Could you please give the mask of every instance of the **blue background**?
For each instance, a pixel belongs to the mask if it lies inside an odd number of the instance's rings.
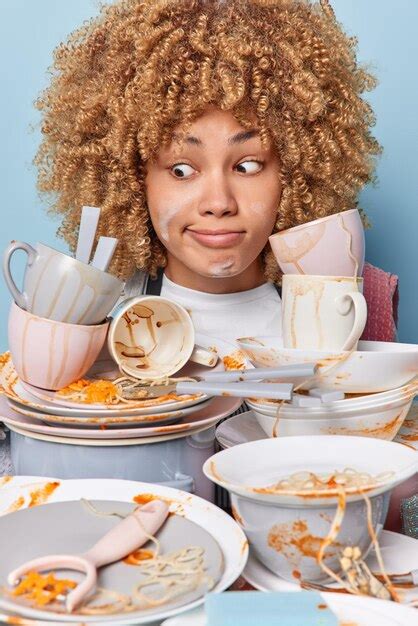
[[[415,277],[418,265],[417,226],[418,171],[416,153],[418,146],[418,128],[417,117],[418,83],[417,79],[418,41],[416,30],[418,19],[418,2],[406,0],[331,0],[337,15],[348,33],[359,37],[359,58],[370,65],[380,82],[378,88],[368,96],[378,117],[375,133],[385,149],[378,168],[379,185],[363,190],[361,202],[373,224],[373,229],[367,232],[367,259],[372,263],[400,276],[400,307],[399,340],[418,343],[418,292]],[[0,68],[2,95],[0,102],[0,134],[2,145],[2,161],[0,171],[2,225],[0,235],[0,252],[12,238],[34,243],[39,240],[65,251],[65,244],[55,238],[57,224],[46,215],[43,203],[36,192],[36,174],[31,163],[39,141],[38,116],[32,105],[36,96],[47,83],[47,69],[52,60],[52,51],[67,35],[84,21],[98,12],[98,1],[88,0],[0,0]],[[6,349],[7,315],[10,297],[4,283],[0,280],[0,349]],[[22,275],[23,254],[13,263],[18,277]]]

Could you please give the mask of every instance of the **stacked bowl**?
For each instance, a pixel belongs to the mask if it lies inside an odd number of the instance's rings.
[[[281,340],[275,337],[248,338],[238,340],[240,348],[255,367],[278,366],[300,362],[318,364],[317,375],[299,389],[314,388],[343,391],[345,399],[324,403],[320,406],[302,407],[286,404],[280,406],[277,402],[259,399],[248,399],[247,403],[254,412],[259,423],[268,436],[311,435],[332,434],[365,436],[391,440],[396,436],[418,391],[418,383],[414,380],[418,371],[418,347],[414,345],[381,342],[359,341],[359,351],[334,353],[328,351],[296,350],[283,348]]]

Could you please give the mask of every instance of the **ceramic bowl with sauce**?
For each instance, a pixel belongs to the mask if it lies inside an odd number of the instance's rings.
[[[314,440],[308,435],[295,437],[258,440],[221,451],[206,461],[203,470],[209,479],[228,490],[235,519],[244,531],[255,556],[275,574],[289,581],[302,579],[313,582],[325,582],[329,578],[317,563],[317,556],[323,541],[330,531],[338,505],[338,490],[334,487],[321,491],[298,492],[294,491],[280,492],[273,487],[277,482],[298,472],[312,472],[319,477],[349,468],[371,475],[371,484],[365,491],[370,500],[372,523],[375,532],[379,532],[386,518],[390,494],[394,487],[416,473],[418,466],[417,452],[397,443],[363,437],[321,436]],[[325,551],[324,563],[336,573],[341,573],[339,558],[345,546],[358,546],[364,555],[372,545],[367,523],[366,503],[360,489],[352,488],[346,492],[343,521],[338,525],[336,538]],[[382,481],[372,481],[375,476],[388,473]]]
[[[263,336],[261,337],[249,337],[237,339],[237,344],[255,367],[274,367],[304,363],[316,363],[318,367],[317,377],[306,382],[302,389],[316,387],[339,390],[345,393],[376,393],[394,389],[403,386],[418,376],[418,345],[392,342],[359,341],[357,350],[352,352],[338,352],[284,348],[280,336]]]
[[[287,404],[280,407],[278,422],[277,417],[278,402],[251,399],[246,401],[253,411],[259,424],[269,437],[277,437],[301,435],[345,435],[371,437],[389,440],[393,440],[400,429],[413,401],[415,392],[409,392],[404,387],[391,393],[384,393],[337,401],[318,407],[295,407]]]
[[[26,311],[13,302],[10,310],[8,324],[8,334],[9,346],[15,370],[23,381],[41,389],[58,390],[82,378],[92,366],[104,345],[109,325],[108,321],[95,325],[70,324],[40,317]]]

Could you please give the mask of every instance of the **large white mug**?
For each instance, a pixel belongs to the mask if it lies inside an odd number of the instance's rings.
[[[39,242],[34,248],[26,242],[12,241],[5,250],[3,258],[3,272],[6,283],[17,305],[23,309],[39,317],[72,324],[90,325],[102,323],[117,301],[122,291],[123,282],[114,276],[77,260],[70,256],[55,250]],[[12,276],[10,265],[12,256],[16,250],[24,250],[28,256],[23,283],[23,291],[19,290]]]
[[[168,299],[154,295],[143,295],[125,300],[113,311],[108,336],[108,348],[111,355],[123,372],[135,378],[156,379],[166,376],[171,376],[180,370],[189,360],[212,368],[218,360],[217,354],[195,345],[195,331],[190,315],[182,306]]]
[[[282,305],[283,345],[287,348],[326,350],[349,350],[356,349],[357,343],[364,329],[367,319],[367,307],[365,299],[362,293],[363,279],[348,277],[300,275],[293,274],[283,276],[282,287]]]

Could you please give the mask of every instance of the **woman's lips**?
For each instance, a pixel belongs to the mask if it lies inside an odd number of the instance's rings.
[[[214,248],[219,248],[232,247],[240,243],[244,235],[244,231],[211,230],[198,230],[186,229],[186,232],[197,242],[204,246]]]

